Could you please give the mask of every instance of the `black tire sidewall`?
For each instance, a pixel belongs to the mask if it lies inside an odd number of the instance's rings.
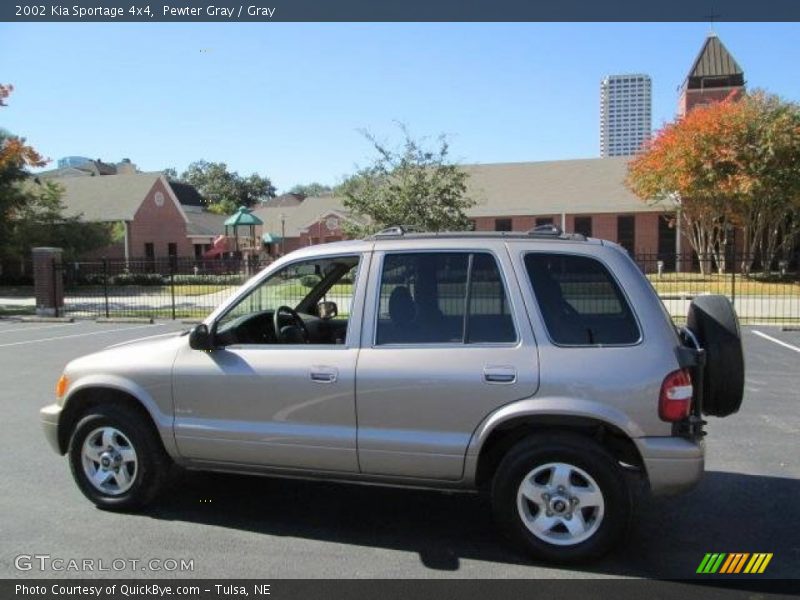
[[[539,559],[556,562],[575,562],[596,559],[612,549],[629,531],[632,513],[632,493],[625,475],[615,459],[608,454],[600,445],[578,436],[534,436],[515,446],[502,461],[496,473],[491,490],[493,510],[497,521],[506,535],[520,547]],[[580,468],[591,476],[599,486],[604,498],[604,514],[602,523],[596,533],[590,538],[572,546],[560,546],[548,543],[534,535],[524,524],[517,508],[517,492],[522,479],[538,466],[555,462],[565,463]]]
[[[73,477],[82,493],[98,507],[117,510],[135,510],[147,504],[159,490],[163,476],[164,466],[162,458],[163,451],[149,424],[136,412],[113,407],[96,407],[80,419],[74,429],[69,441],[68,456]],[[81,452],[86,437],[94,430],[106,426],[114,427],[126,436],[137,453],[137,467],[133,485],[124,494],[112,495],[101,492],[88,480],[83,468]]]

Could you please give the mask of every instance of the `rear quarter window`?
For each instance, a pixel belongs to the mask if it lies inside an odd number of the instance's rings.
[[[620,288],[605,266],[598,260],[585,256],[543,253],[530,253],[525,256],[526,271],[550,337],[553,342],[562,345],[592,346],[599,345],[627,345],[637,343],[641,337],[638,325],[631,308]]]

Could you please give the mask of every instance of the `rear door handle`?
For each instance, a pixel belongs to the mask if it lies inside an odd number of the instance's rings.
[[[516,368],[509,366],[485,366],[483,373],[484,381],[488,383],[499,384],[508,384],[515,383],[517,378],[517,373]]]
[[[310,380],[316,383],[335,383],[338,376],[338,369],[333,367],[321,366],[313,366],[310,372]]]

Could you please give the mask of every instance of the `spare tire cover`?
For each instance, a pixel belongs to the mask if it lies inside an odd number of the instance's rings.
[[[728,298],[720,295],[697,296],[691,304],[688,313],[687,325],[697,337],[701,346],[706,352],[706,365],[704,375],[704,388],[702,412],[707,415],[721,417],[730,415],[738,411],[743,400],[745,371],[740,329],[737,316]]]

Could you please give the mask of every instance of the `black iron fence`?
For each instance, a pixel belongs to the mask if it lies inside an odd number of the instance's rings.
[[[685,320],[691,300],[700,294],[719,294],[727,296],[733,303],[741,321],[745,323],[772,323],[781,324],[800,323],[800,272],[798,268],[798,255],[776,260],[771,268],[764,268],[751,256],[741,253],[728,252],[725,256],[669,255],[660,254],[638,255],[634,259],[651,282],[675,321],[681,322]]]
[[[66,262],[62,266],[65,288],[65,315],[86,317],[138,317],[184,319],[202,319],[249,278],[261,270],[269,262],[253,259],[239,259],[209,260],[178,257],[164,258],[108,259],[86,262]]]
[[[83,262],[65,262],[62,269],[65,286],[65,314],[80,317],[136,317],[201,319],[210,312],[250,277],[266,266],[269,262],[253,260],[211,260],[172,257],[155,259],[141,258],[133,260],[112,259]],[[776,262],[771,270],[756,268],[748,256],[729,253],[723,264],[713,256],[703,260],[693,257],[658,254],[639,254],[634,259],[652,284],[676,322],[685,320],[691,300],[700,294],[722,294],[731,299],[743,323],[800,324],[800,277],[798,255]],[[30,267],[26,265],[4,271],[10,277],[29,277]]]

